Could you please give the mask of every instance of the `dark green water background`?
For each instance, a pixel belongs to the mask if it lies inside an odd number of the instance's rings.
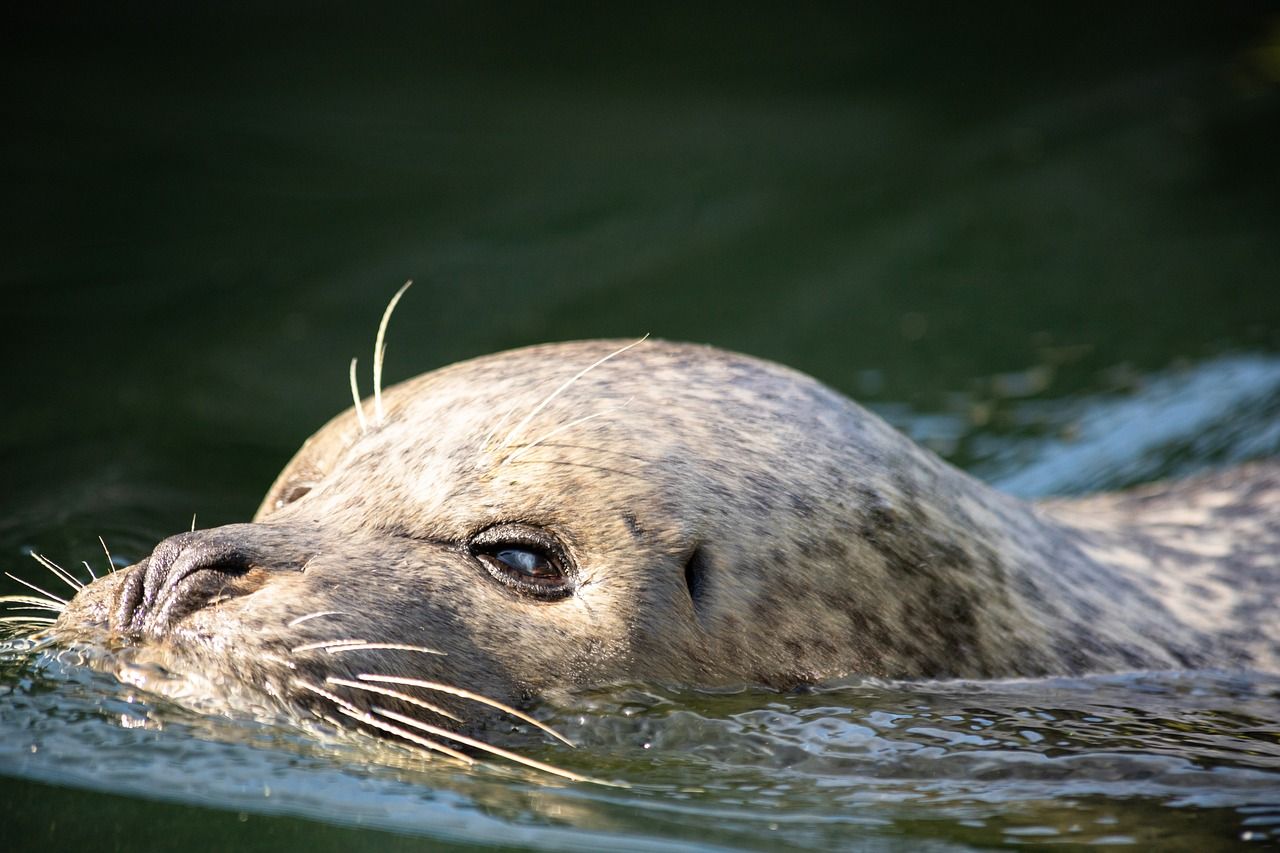
[[[1147,8],[864,4],[425,5],[400,8],[243,4],[196,11],[149,4],[17,13],[3,26],[0,271],[6,332],[0,337],[7,416],[0,425],[0,564],[28,576],[30,547],[72,563],[96,557],[98,534],[131,559],[179,529],[244,520],[301,439],[350,402],[345,369],[354,354],[367,369],[377,317],[395,287],[416,279],[391,328],[388,381],[506,347],[549,340],[645,334],[708,342],[789,363],[868,403],[958,464],[1030,495],[1116,486],[1280,449],[1280,12],[1264,4],[1163,4]],[[96,827],[110,813],[118,847],[164,849],[177,841],[163,826],[217,827],[219,843],[236,844],[232,812],[174,808],[12,778],[0,784],[7,823],[21,815],[31,843],[80,848],[63,813]],[[270,825],[271,849],[303,849],[340,836],[323,822],[282,817]],[[1083,436],[1098,446],[1088,462],[1045,468]],[[342,850],[369,839],[344,828]]]

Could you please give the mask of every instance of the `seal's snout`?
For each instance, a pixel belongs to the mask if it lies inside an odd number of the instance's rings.
[[[265,580],[267,562],[236,533],[249,525],[233,525],[229,527],[181,534],[162,541],[149,556],[130,569],[109,614],[109,626],[112,632],[124,636],[162,636],[185,616],[216,603],[250,593],[262,586]]]

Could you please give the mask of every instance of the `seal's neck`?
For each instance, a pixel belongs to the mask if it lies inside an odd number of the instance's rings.
[[[881,664],[886,675],[992,677],[1196,665],[1206,651],[1206,636],[1178,618],[1150,588],[1151,560],[1138,551],[1108,547],[1098,534],[996,490],[934,457],[914,449],[884,468],[896,474],[863,497],[864,537],[880,561],[885,582],[908,606],[896,624],[913,627],[898,638]],[[921,662],[942,661],[932,672]]]

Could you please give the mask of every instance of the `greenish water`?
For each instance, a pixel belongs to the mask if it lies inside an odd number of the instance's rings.
[[[97,535],[128,559],[179,529],[245,520],[300,440],[348,403],[347,361],[368,363],[378,313],[401,280],[417,280],[394,320],[387,371],[392,381],[462,358],[541,340],[645,334],[708,342],[793,364],[861,400],[952,461],[1020,494],[1080,493],[1280,452],[1280,18],[1261,7],[1165,6],[1159,15],[1111,9],[864,7],[647,6],[633,10],[458,4],[424,10],[345,13],[327,6],[175,13],[160,7],[15,18],[4,34],[0,282],[5,294],[4,381],[11,414],[0,423],[0,565],[34,580],[28,549],[101,568]],[[428,841],[484,847],[961,849],[1074,840],[1202,849],[1280,839],[1280,686],[1273,677],[1203,673],[977,685],[858,685],[803,696],[686,694],[639,687],[565,700],[542,710],[584,747],[540,756],[633,788],[548,787],[495,771],[465,776],[352,744],[326,745],[259,722],[198,718],[52,658],[6,660],[0,676],[0,819],[17,848],[417,848]]]

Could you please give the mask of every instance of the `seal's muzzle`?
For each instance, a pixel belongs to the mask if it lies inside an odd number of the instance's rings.
[[[109,615],[109,630],[123,637],[162,636],[185,616],[218,602],[248,594],[261,587],[269,571],[278,568],[241,535],[251,525],[232,525],[211,530],[183,533],[163,540],[148,557],[128,570],[128,577],[120,589]]]

